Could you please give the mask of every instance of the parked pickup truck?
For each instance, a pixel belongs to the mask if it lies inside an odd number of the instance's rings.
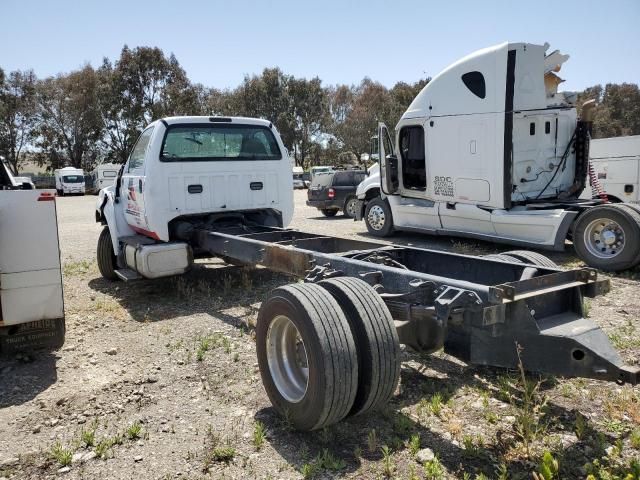
[[[314,176],[314,180],[307,193],[308,196],[307,205],[314,207],[321,211],[324,216],[329,217],[334,217],[341,209],[347,217],[354,218],[356,213],[355,209],[357,204],[356,193],[357,186],[365,179],[366,175],[365,171],[355,170],[350,170],[346,171],[338,171],[326,173],[318,173]]]
[[[64,343],[65,327],[62,282],[56,213],[55,190],[34,190],[29,183],[17,183],[0,157],[0,354],[6,355],[18,352],[30,352],[37,349],[56,349]]]

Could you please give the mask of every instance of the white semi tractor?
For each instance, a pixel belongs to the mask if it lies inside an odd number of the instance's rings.
[[[607,293],[610,284],[592,269],[561,270],[543,255],[518,251],[496,258],[484,258],[349,239],[287,229],[294,213],[290,161],[279,134],[270,121],[228,117],[173,117],[154,121],[142,132],[114,185],[100,190],[95,220],[104,225],[96,246],[99,272],[108,280],[152,279],[186,273],[198,257],[217,257],[233,264],[258,265],[304,279],[275,289],[261,305],[256,326],[256,348],[263,385],[274,406],[300,430],[320,429],[351,415],[363,414],[386,404],[396,389],[400,375],[401,343],[427,354],[441,349],[469,363],[514,368],[520,360],[514,344],[520,344],[524,368],[560,375],[577,376],[638,384],[640,368],[625,366],[604,332],[584,316],[582,299]]]
[[[85,195],[85,176],[83,170],[73,167],[65,167],[60,169],[56,169],[54,172],[56,190],[59,196],[70,195],[74,194],[77,195]]]
[[[17,182],[0,158],[0,354],[5,356],[18,352],[30,352],[40,349],[56,349],[64,343],[65,329],[63,294],[56,213],[55,190],[34,190],[31,185]]]
[[[580,199],[587,176],[592,103],[584,104],[581,119],[577,118],[574,93],[557,92],[559,68],[569,57],[556,51],[547,54],[548,46],[523,43],[504,43],[471,54],[454,63],[432,79],[416,97],[401,118],[392,136],[382,123],[378,132],[380,166],[379,177],[367,179],[358,190],[358,218],[364,218],[368,231],[374,236],[386,236],[397,230],[452,236],[459,236],[534,248],[561,251],[567,239],[572,240],[578,256],[590,266],[612,271],[631,268],[640,263],[640,210],[635,206],[606,204],[602,200]]]

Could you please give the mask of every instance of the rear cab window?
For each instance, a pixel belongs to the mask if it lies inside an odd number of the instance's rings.
[[[138,139],[133,149],[129,159],[129,163],[127,171],[130,172],[141,169],[144,165],[144,161],[147,147],[148,147],[153,131],[153,126],[143,131],[143,132]]]
[[[169,126],[163,141],[160,160],[167,162],[196,161],[243,161],[266,160],[281,160],[282,156],[275,137],[268,127],[257,125],[227,124],[223,125],[199,124],[179,124]]]
[[[334,174],[333,183],[332,181],[333,186],[357,186],[360,182],[364,180],[366,176],[364,172],[356,171],[346,171],[342,172],[338,172]]]

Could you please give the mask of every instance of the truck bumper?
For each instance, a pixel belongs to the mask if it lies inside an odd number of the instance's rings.
[[[341,208],[337,205],[331,200],[307,200],[305,205],[319,209],[338,209]]]
[[[63,345],[65,336],[65,318],[58,318],[56,319],[46,319],[25,323],[3,327],[0,328],[0,356],[6,356],[21,352],[31,352],[37,350],[45,350],[49,351],[57,349]]]

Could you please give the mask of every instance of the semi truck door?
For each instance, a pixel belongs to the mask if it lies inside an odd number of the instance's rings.
[[[153,127],[145,130],[138,139],[131,153],[124,172],[122,176],[121,195],[126,202],[125,209],[125,217],[129,225],[140,234],[149,235],[148,226],[146,217],[144,197],[145,189],[145,158],[153,131]]]
[[[389,195],[396,194],[399,186],[398,175],[398,162],[396,154],[395,156],[394,144],[384,123],[378,123],[378,147],[380,166],[381,187],[382,191],[385,195]]]

